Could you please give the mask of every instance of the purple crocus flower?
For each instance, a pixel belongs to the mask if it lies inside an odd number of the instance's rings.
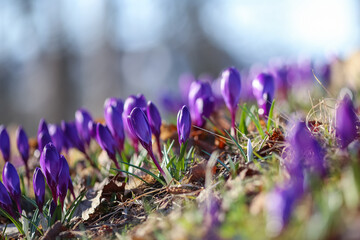
[[[293,129],[292,134],[289,141],[292,147],[293,151],[293,155],[291,161],[287,162],[286,165],[292,177],[299,176],[301,180],[303,177],[302,170],[309,171],[313,174],[323,177],[326,175],[326,170],[324,160],[324,151],[316,140],[306,126],[304,122],[298,122]]]
[[[37,167],[34,172],[33,179],[33,185],[36,203],[37,203],[40,213],[42,213],[45,200],[45,181],[44,176],[40,168]]]
[[[120,169],[119,163],[117,162],[116,157],[116,143],[107,126],[101,125],[103,124],[98,123],[97,126],[97,141],[101,148],[106,151],[110,159],[113,160],[117,168]]]
[[[88,127],[89,122],[93,121],[92,120],[92,118],[89,112],[86,110],[82,108],[75,112],[75,123],[78,134],[82,141],[83,141],[88,145],[90,144],[91,136]]]
[[[274,83],[274,79],[272,75],[267,73],[261,73],[253,80],[252,85],[253,93],[258,103],[259,109],[259,115],[267,117],[269,113],[272,102],[273,101],[275,88]]]
[[[289,182],[283,187],[277,187],[271,192],[267,196],[266,206],[267,212],[267,218],[268,222],[267,228],[275,234],[273,235],[278,235],[286,226],[289,222],[291,218],[291,215],[296,205],[297,200],[302,196],[303,192],[303,188],[301,184],[297,182],[293,181],[294,182]]]
[[[240,75],[237,69],[233,67],[231,67],[223,71],[221,78],[221,92],[224,99],[226,105],[230,111],[231,115],[232,136],[233,135],[234,137],[236,133],[235,127],[235,123],[236,113],[238,107],[238,103],[240,98],[241,88],[241,80]]]
[[[10,160],[10,141],[8,133],[4,125],[1,125],[0,128],[0,149],[2,153],[3,157],[6,163],[7,162]]]
[[[0,182],[0,207],[7,211],[11,216],[15,217],[13,212],[12,209],[12,202],[8,193],[5,187],[1,181]]]
[[[62,168],[62,163],[63,163],[53,143],[48,143],[44,148],[44,149],[40,157],[40,165],[43,172],[47,181],[49,187],[52,193],[53,200],[56,202],[57,200],[57,185],[59,181],[59,175],[60,171]]]
[[[160,159],[162,159],[162,155],[160,143],[160,132],[161,124],[162,122],[160,113],[155,105],[155,104],[150,101],[149,101],[147,105],[147,115],[151,130],[154,135],[156,139]]]
[[[129,127],[133,134],[134,135],[136,136],[138,140],[147,151],[150,156],[158,169],[162,175],[165,179],[168,184],[170,181],[156,159],[153,153],[152,146],[152,135],[150,126],[147,118],[144,112],[140,108],[136,107],[135,107],[128,118],[128,123]]]
[[[26,175],[28,179],[29,184],[30,182],[30,172],[28,167],[29,151],[29,147],[28,138],[24,130],[21,126],[19,126],[16,133],[16,140],[18,149],[22,159],[25,165]]]
[[[48,128],[49,129],[49,133],[51,137],[52,142],[55,146],[57,150],[59,153],[61,152],[63,147],[64,147],[64,143],[65,139],[63,132],[60,126],[55,124],[50,124]]]
[[[136,96],[132,95],[127,98],[124,103],[124,110],[122,115],[124,127],[125,131],[131,140],[136,153],[138,152],[138,142],[137,137],[133,134],[128,125],[128,123],[127,119],[131,112],[135,107],[138,107],[145,111],[147,106],[145,97],[141,94],[139,94]]]
[[[209,118],[209,117],[213,111],[214,107],[214,99],[211,88],[210,84],[206,82],[196,81],[191,84],[188,98],[190,110],[191,115],[195,125],[201,127],[205,126],[206,120],[203,118]]]
[[[191,128],[191,118],[190,113],[186,105],[185,104],[179,112],[178,111],[177,120],[177,128],[179,143],[181,145],[185,143],[189,137]]]
[[[19,213],[21,214],[22,212],[20,203],[21,197],[20,180],[17,172],[15,168],[10,162],[6,162],[4,166],[2,176],[3,182],[12,199],[16,202]]]
[[[80,139],[76,126],[74,122],[65,122],[64,120],[62,121],[61,122],[61,127],[66,139],[73,145],[71,146],[73,146],[86,155],[87,155],[83,141]]]
[[[105,101],[104,108],[105,106],[104,112],[105,120],[106,124],[117,143],[117,148],[119,152],[119,153],[123,151],[125,138],[124,128],[123,119],[122,121],[123,108],[123,104],[121,100],[119,99],[114,98],[110,98]]]
[[[88,127],[89,131],[90,134],[93,139],[96,139],[96,126],[97,126],[96,122],[92,121],[88,123]]]
[[[39,125],[37,134],[38,148],[40,152],[41,153],[46,144],[47,144],[52,141],[50,136],[46,121],[42,118],[39,123]]]
[[[358,123],[358,118],[355,112],[355,110],[352,102],[349,96],[347,94],[342,101],[339,104],[336,110],[336,117],[335,115],[336,124],[335,122],[336,135],[338,142],[341,148],[344,149],[358,136],[356,127]]]
[[[63,155],[60,156],[60,161],[62,161],[62,167],[59,173],[59,180],[57,186],[57,197],[58,197],[61,204],[61,207],[63,207],[65,198],[67,194],[69,183],[70,175],[69,166],[67,162],[67,161]]]

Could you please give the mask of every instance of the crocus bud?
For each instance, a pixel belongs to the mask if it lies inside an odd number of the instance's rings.
[[[348,95],[346,95],[342,101],[339,104],[336,110],[336,117],[335,115],[336,121],[335,126],[336,132],[336,136],[339,144],[342,149],[344,149],[358,136],[356,127],[358,123],[358,118],[355,112],[355,110],[352,102]]]
[[[86,153],[84,144],[80,138],[74,122],[69,122],[61,121],[61,127],[66,138],[72,145],[80,151],[84,153]]]
[[[60,159],[59,153],[57,152],[56,148],[53,143],[48,143],[44,148],[44,149],[40,157],[40,165],[42,170],[44,174],[49,187],[52,193],[53,199],[56,203],[57,197],[57,184],[59,180],[59,174],[62,167],[62,163],[63,163]]]
[[[240,101],[241,83],[241,78],[239,73],[237,69],[233,67],[231,67],[222,72],[221,79],[221,92],[226,105],[230,111],[232,115],[235,114],[238,107],[239,99]]]
[[[187,107],[184,105],[180,111],[178,112],[177,119],[177,128],[179,143],[181,145],[185,143],[189,137],[191,128],[191,118],[190,113]]]
[[[122,115],[123,105],[121,100],[119,99],[112,98],[106,100],[104,113],[105,119],[106,124],[110,131],[112,135],[115,139],[117,143],[117,147],[119,152],[123,151],[124,145],[125,137],[123,120],[122,119]]]
[[[147,118],[143,111],[139,107],[135,107],[131,113],[128,119],[128,122],[130,130],[131,130],[133,135],[135,135],[140,142],[146,150],[150,149],[152,147],[151,134],[151,129]]]
[[[38,148],[40,152],[40,154],[47,143],[51,142],[51,138],[49,132],[46,121],[42,118],[39,123],[39,125],[37,134]]]
[[[261,73],[254,79],[252,83],[253,93],[258,103],[259,107],[259,115],[264,116],[268,116],[270,109],[272,101],[273,101],[275,88],[274,83],[274,79],[272,75],[270,74],[265,73]]]
[[[6,210],[8,213],[14,217],[14,216],[12,209],[12,202],[8,193],[5,187],[1,181],[0,182],[0,207]]]
[[[21,198],[20,181],[18,174],[15,168],[10,162],[6,162],[4,166],[2,176],[3,182],[12,199],[16,202],[18,210],[21,215],[22,212],[20,202]]]
[[[63,147],[64,147],[64,143],[65,139],[63,132],[60,126],[55,124],[50,124],[49,127],[49,133],[51,137],[52,142],[55,146],[56,148],[59,153],[61,152]]]
[[[62,207],[63,207],[64,201],[67,194],[69,181],[70,175],[69,166],[65,157],[61,155],[60,157],[60,161],[62,161],[62,167],[59,173],[59,180],[57,186],[57,194]]]
[[[152,148],[152,141],[151,135],[152,135],[150,126],[147,118],[144,112],[140,108],[136,107],[132,110],[132,111],[128,118],[128,122],[129,128],[132,132],[132,134],[136,136],[138,140],[147,151],[150,156],[158,169],[168,184],[172,180],[168,178],[156,159],[153,153]]]
[[[120,167],[116,159],[116,145],[115,141],[108,128],[108,127],[105,126],[99,123],[97,125],[97,141],[101,148],[108,154],[109,158],[113,160],[116,166],[116,167],[120,169]]]
[[[33,185],[36,203],[37,203],[40,212],[44,211],[43,210],[43,206],[45,201],[45,181],[44,176],[40,168],[37,167],[34,172],[33,179]]]
[[[24,130],[20,125],[17,130],[16,135],[17,146],[22,159],[26,165],[29,158],[29,147],[28,138]]]
[[[147,115],[148,119],[151,129],[152,133],[158,138],[160,136],[161,118],[160,114],[157,108],[153,102],[149,101],[148,100],[147,109]]]
[[[159,112],[155,104],[150,101],[149,100],[147,107],[147,116],[151,129],[151,130],[154,135],[156,139],[160,159],[162,159],[162,156],[160,142],[160,135],[161,121],[161,117]]]
[[[4,125],[1,125],[0,128],[0,149],[2,153],[3,157],[6,163],[7,162],[8,162],[10,158],[10,141],[8,133]]]
[[[138,107],[144,110],[146,109],[146,100],[144,96],[142,94],[138,94],[137,96],[132,95],[127,98],[124,103],[124,110],[122,115],[124,127],[125,131],[129,137],[132,141],[133,146],[135,150],[135,152],[138,152],[138,143],[137,138],[132,132],[129,128],[127,119],[131,112],[135,107]]]
[[[91,138],[91,136],[88,127],[89,122],[93,121],[92,120],[92,118],[90,114],[87,110],[83,109],[80,109],[75,112],[75,122],[77,131],[80,138],[88,145],[89,145]]]
[[[204,118],[208,118],[211,114],[213,112],[214,106],[214,99],[211,88],[210,84],[206,82],[196,81],[191,84],[189,94],[189,99],[188,97],[189,102],[190,112],[195,125],[200,127],[204,126],[206,122]]]

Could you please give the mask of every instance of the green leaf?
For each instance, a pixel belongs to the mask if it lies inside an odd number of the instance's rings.
[[[166,186],[166,183],[153,173],[148,170],[137,166],[130,163],[125,162],[121,161],[119,162],[125,164],[126,164],[130,166],[140,170],[148,174],[154,178],[158,181],[163,185]],[[119,169],[115,169],[114,167],[114,170],[119,171],[121,170]]]
[[[260,120],[259,122],[259,118],[258,114],[256,117],[250,110],[247,109],[246,105],[242,106],[239,105],[242,110],[246,112],[253,122],[254,122],[255,126],[257,129],[262,138],[266,137],[265,136],[265,134],[262,128],[261,127]]]
[[[66,222],[70,222],[71,219],[77,207],[80,203],[85,195],[86,195],[86,191],[83,191],[73,202],[69,208],[65,215],[64,220],[63,222],[68,221]]]
[[[247,159],[246,155],[243,149],[240,145],[235,139],[228,131],[224,130],[230,137],[232,139],[233,143],[235,143],[239,149],[241,153],[245,160],[246,159]]]
[[[274,123],[273,118],[273,113],[275,102],[275,100],[273,100],[271,106],[268,118],[267,125],[267,132],[269,132],[270,128],[272,123]]]
[[[19,221],[15,220],[11,215],[1,208],[0,209],[0,214],[7,218],[15,225],[18,230],[20,234],[25,235],[22,225]]]
[[[222,165],[229,173],[230,171],[230,169],[221,161],[217,158],[218,159],[216,159],[218,163]],[[211,154],[204,150],[201,151],[210,156],[211,156]]]
[[[62,210],[61,206],[59,203],[56,207],[54,212],[51,218],[51,227],[57,220],[61,220]]]

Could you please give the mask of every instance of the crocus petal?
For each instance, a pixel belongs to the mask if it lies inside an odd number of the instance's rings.
[[[162,122],[159,110],[157,108],[153,102],[149,101],[147,105],[147,115],[151,129],[152,133],[158,138],[160,136],[160,132],[161,122]]]
[[[147,118],[143,111],[139,107],[135,107],[132,111],[129,117],[129,122],[128,122],[131,127],[129,128],[134,132],[132,132],[137,138],[146,150],[147,149],[151,146],[151,129]]]
[[[87,143],[87,145],[90,143],[91,137],[88,127],[89,122],[92,121],[92,118],[90,114],[87,110],[83,109],[80,109],[75,112],[75,121],[76,127],[78,134],[83,141]]]
[[[19,126],[16,133],[16,140],[18,149],[23,161],[26,163],[28,161],[29,155],[29,147],[28,138],[24,130],[21,126]]]
[[[233,67],[231,67],[222,72],[221,79],[221,92],[224,99],[226,105],[230,110],[231,111],[235,111],[233,110],[237,109],[237,105],[240,99],[241,85],[241,78],[239,73],[237,69]]]
[[[17,172],[15,168],[10,162],[6,162],[3,169],[2,178],[5,186],[13,200],[17,203],[18,209],[21,214],[21,210],[20,203],[21,197],[20,180]]]
[[[3,157],[6,163],[7,162],[8,162],[10,158],[10,141],[8,133],[6,129],[2,124],[0,127],[0,149],[2,153]]]
[[[36,202],[40,211],[41,213],[42,211],[45,200],[45,181],[44,176],[40,168],[36,168],[34,172],[33,181],[33,185],[35,197]]]

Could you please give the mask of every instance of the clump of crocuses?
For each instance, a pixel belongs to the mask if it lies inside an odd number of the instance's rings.
[[[52,194],[53,200],[56,204],[59,198],[61,204],[62,205],[68,189],[71,180],[69,173],[69,168],[65,158],[57,152],[56,148],[53,143],[48,143],[44,148],[40,158],[40,165]]]
[[[273,99],[274,99],[274,93],[275,89],[274,82],[274,78],[271,74],[267,73],[261,73],[253,80],[252,85],[253,93],[257,101],[259,109],[259,115],[262,116],[267,117],[269,114]]]
[[[129,128],[133,135],[137,137],[138,140],[147,151],[149,155],[152,159],[154,163],[168,184],[172,180],[167,176],[157,160],[153,153],[152,146],[152,134],[150,126],[147,118],[144,112],[140,108],[136,107],[132,110],[132,111],[128,118],[128,124]]]
[[[336,135],[339,144],[342,149],[345,149],[358,135],[357,131],[358,119],[352,102],[349,96],[347,94],[341,101],[336,109],[335,123]]]
[[[237,69],[233,67],[231,67],[222,72],[221,79],[221,92],[226,105],[230,111],[231,117],[231,132],[232,136],[235,136],[236,132],[235,119],[238,106],[238,103],[240,99],[241,84],[241,80],[240,75]]]

